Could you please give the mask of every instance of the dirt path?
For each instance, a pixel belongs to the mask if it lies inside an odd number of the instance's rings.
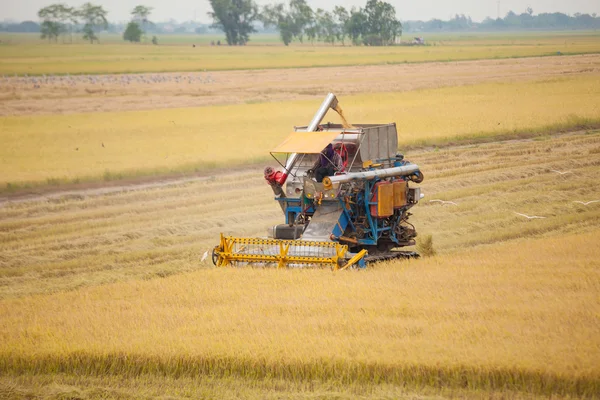
[[[262,164],[247,164],[223,169],[223,168],[200,172],[190,176],[159,176],[109,182],[95,182],[65,185],[58,187],[47,186],[29,190],[25,189],[16,193],[0,194],[0,208],[9,204],[40,201],[56,201],[78,199],[91,196],[98,196],[133,191],[145,190],[182,185],[192,182],[208,181],[217,178],[230,177],[242,172],[261,174],[264,168]]]
[[[119,111],[202,106],[321,98],[324,92],[332,91],[341,96],[360,93],[395,92],[489,82],[516,82],[557,77],[573,74],[599,73],[600,69],[600,55],[567,56],[413,64],[259,70],[223,71],[204,73],[171,73],[151,74],[8,78],[0,79],[0,116]]]
[[[138,191],[179,186],[184,184],[217,179],[221,180],[233,177],[241,173],[261,176],[264,166],[263,164],[248,164],[227,168],[201,172],[191,176],[169,176],[147,177],[129,180],[109,182],[96,182],[68,185],[57,188],[49,186],[29,191],[21,191],[10,194],[0,194],[0,208],[10,204],[29,202],[44,201],[54,202],[81,199],[92,196],[98,196],[133,191]],[[535,139],[521,139],[500,140],[493,142],[502,145],[511,145],[517,143],[526,143],[535,141]],[[583,135],[586,131],[559,132],[551,137],[561,137]],[[474,145],[471,144],[447,145],[446,150],[458,151]],[[409,152],[420,154],[437,151],[438,148],[423,148]],[[411,154],[406,154],[409,159]]]

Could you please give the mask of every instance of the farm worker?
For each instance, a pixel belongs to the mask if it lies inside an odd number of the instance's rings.
[[[313,170],[315,174],[315,178],[317,182],[321,183],[324,177],[334,175],[336,171],[341,171],[343,167],[343,162],[341,157],[338,153],[334,151],[332,144],[328,144],[325,149],[321,151],[319,157],[313,166]]]
[[[285,194],[282,188],[282,186],[279,182],[281,181],[283,176],[283,172],[279,171],[275,171],[272,167],[268,166],[264,170],[264,177],[268,184],[272,187],[274,194],[280,197],[285,197]]]

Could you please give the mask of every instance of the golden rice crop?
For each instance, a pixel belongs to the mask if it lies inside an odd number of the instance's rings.
[[[25,182],[55,182],[105,179],[110,180],[121,177],[174,172],[186,172],[268,159],[268,152],[292,130],[293,125],[307,124],[319,103],[312,101],[300,101],[144,111],[5,117],[0,118],[0,135],[3,145],[0,149],[0,182],[18,184]],[[563,129],[594,126],[598,124],[598,108],[600,104],[600,75],[585,74],[575,77],[515,84],[494,83],[397,93],[387,93],[344,96],[342,105],[350,123],[397,122],[401,147],[424,144],[441,144],[456,140],[469,141],[507,135],[536,134]],[[325,120],[338,121],[338,116],[332,112]]]
[[[50,195],[31,202],[8,203],[0,208],[0,298],[46,293],[131,279],[143,279],[169,275],[197,268],[200,255],[216,244],[220,232],[241,236],[264,236],[267,228],[282,221],[281,211],[272,198],[272,193],[262,178],[262,169],[258,167],[165,184],[160,183],[129,192],[119,188]],[[435,251],[443,255],[461,248],[525,237],[589,231],[596,226],[600,218],[600,204],[581,205],[572,201],[600,199],[600,187],[596,183],[600,149],[599,136],[597,132],[530,141],[503,142],[437,150],[413,151],[406,154],[407,158],[420,165],[426,177],[421,187],[425,197],[414,210],[412,220],[422,235],[433,234]],[[527,221],[513,212],[546,216],[543,220]],[[444,206],[428,200],[435,199],[451,200],[457,204]],[[571,172],[562,176],[552,171],[567,169]]]
[[[334,273],[322,270],[286,271],[251,269],[210,269],[167,278],[116,284],[54,295],[1,301],[0,312],[5,329],[0,332],[0,364],[5,372],[14,373],[135,376],[149,374],[174,376],[233,375],[252,379],[333,380],[344,382],[382,382],[417,386],[519,390],[536,394],[594,395],[600,388],[597,361],[600,356],[598,330],[600,305],[597,294],[600,289],[595,233],[515,242],[416,261],[384,265],[354,273]]]
[[[0,74],[80,74],[219,70],[304,67],[442,61],[441,62],[480,59],[542,56],[562,54],[600,53],[598,34],[590,32],[563,33],[528,35],[480,35],[469,38],[432,36],[431,46],[406,47],[402,46],[389,47],[321,46],[303,45],[281,46],[202,46],[192,47],[190,42],[181,45],[157,46],[108,43],[96,46],[82,43],[70,44],[52,44],[42,41],[35,43],[19,43],[18,39],[7,41],[14,44],[0,47]]]
[[[355,386],[358,396],[378,384],[380,396],[397,397],[399,387],[452,391],[454,396],[499,392],[511,398],[518,392],[528,395],[594,396],[600,389],[598,372],[600,311],[597,237],[600,203],[583,206],[572,201],[599,199],[600,187],[595,184],[600,160],[598,132],[527,140],[412,151],[406,157],[422,166],[426,179],[421,186],[426,196],[414,210],[412,220],[421,234],[433,234],[437,256],[409,262],[379,264],[365,271],[217,269],[199,263],[200,255],[214,245],[221,231],[242,236],[263,236],[267,227],[283,220],[259,168],[128,191],[68,193],[5,205],[0,212],[0,393],[23,393],[47,379],[86,387],[102,380],[102,387],[137,387],[138,382],[167,380],[166,386],[195,385],[199,377],[212,376],[212,397],[226,392],[229,379],[286,391],[317,380],[307,393],[327,393]],[[514,211],[545,216],[544,220],[525,220]],[[456,206],[444,206],[427,201],[436,198],[455,201]],[[572,170],[563,177],[551,170]],[[246,390],[249,397],[264,397]]]

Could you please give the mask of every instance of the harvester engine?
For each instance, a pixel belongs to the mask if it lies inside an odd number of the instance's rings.
[[[400,248],[415,245],[416,230],[409,222],[410,210],[423,196],[414,184],[422,182],[423,175],[418,166],[406,160],[397,151],[398,144],[396,124],[348,124],[335,96],[330,92],[308,126],[299,127],[270,153],[286,157],[281,170],[266,167],[263,174],[284,214],[285,223],[274,226],[269,239],[243,238],[221,235],[220,244],[213,249],[213,261],[217,266],[242,265],[293,267],[320,265],[338,269],[365,267],[368,262],[399,258],[419,257],[415,251],[401,251]],[[330,108],[337,110],[345,124],[320,124]]]

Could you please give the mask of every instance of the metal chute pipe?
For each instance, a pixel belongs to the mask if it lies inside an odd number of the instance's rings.
[[[333,93],[329,93],[326,97],[311,121],[306,130],[307,131],[316,131],[319,125],[325,116],[329,108],[335,108],[339,102]],[[279,185],[283,186],[285,183],[289,174],[292,170],[298,159],[298,153],[292,153],[289,157],[286,163],[285,168],[281,177],[277,182]]]
[[[358,180],[368,180],[376,178],[382,178],[402,176],[407,176],[419,171],[418,165],[414,164],[410,164],[404,166],[373,170],[333,176],[329,177],[332,183],[343,183]]]
[[[308,126],[306,130],[309,131],[315,131],[327,113],[329,108],[334,108],[337,106],[338,102],[337,98],[333,93],[329,93],[326,97],[316,113]]]

